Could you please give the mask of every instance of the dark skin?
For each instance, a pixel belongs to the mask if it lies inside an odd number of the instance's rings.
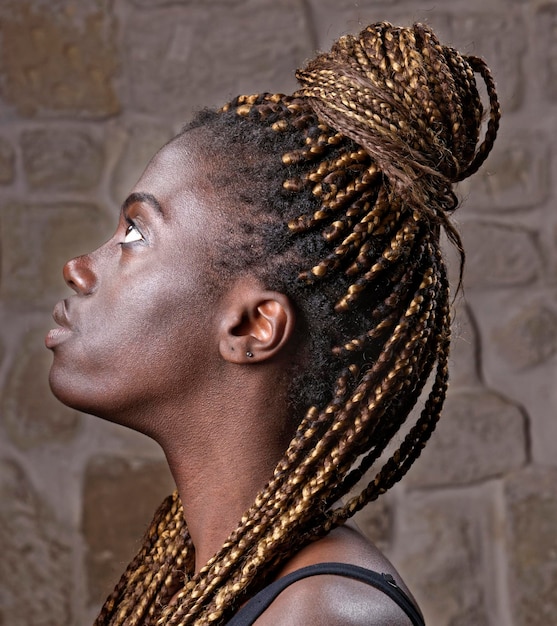
[[[63,277],[76,294],[56,306],[54,317],[61,328],[49,332],[46,345],[55,353],[49,381],[56,396],[70,406],[132,428],[153,437],[163,448],[180,495],[196,555],[196,572],[219,549],[270,476],[293,436],[286,399],[288,382],[284,374],[296,348],[291,341],[296,323],[294,308],[285,294],[267,290],[251,273],[241,274],[220,290],[208,286],[205,274],[211,262],[213,234],[225,227],[231,202],[208,183],[210,163],[204,160],[197,130],[165,147],[154,158],[124,204],[117,229],[113,237],[96,251],[67,262]],[[257,622],[257,626],[309,624],[370,624],[405,626],[411,622],[387,596],[360,582],[334,576],[319,576],[300,581],[287,588]],[[304,548],[286,563],[278,577],[304,566],[325,561],[347,562],[390,574],[406,589],[389,561],[352,526],[347,526]]]

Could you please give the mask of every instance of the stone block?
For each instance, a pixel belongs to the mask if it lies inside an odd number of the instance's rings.
[[[557,7],[554,3],[546,2],[538,7],[535,19],[535,35],[534,42],[536,53],[536,66],[537,70],[534,76],[538,79],[542,92],[547,100],[554,103],[557,99]]]
[[[173,135],[169,128],[159,125],[143,123],[144,124],[133,124],[122,130],[120,139],[123,145],[122,152],[113,172],[110,188],[113,200],[119,205],[123,202],[149,162],[155,154]]]
[[[203,5],[206,0],[131,0],[133,5],[139,8],[145,9],[160,8],[176,6],[182,7],[185,5]],[[217,5],[222,5],[229,7],[234,4],[239,4],[245,0],[213,0],[212,4]]]
[[[311,51],[304,15],[303,3],[299,0],[250,0],[210,14],[201,7],[178,11],[155,11],[135,12],[128,21],[124,35],[125,47],[128,51],[126,63],[127,89],[127,105],[130,110],[159,114],[163,110],[168,119],[185,121],[187,113],[204,106],[219,106],[237,94],[267,91],[289,91],[295,87],[293,70]],[[288,33],[287,38],[277,33]]]
[[[5,185],[10,184],[13,180],[15,175],[14,162],[15,158],[13,148],[11,144],[7,139],[0,137],[0,184]]]
[[[551,466],[557,466],[557,421],[554,416],[557,403],[557,353],[547,359],[553,340],[551,328],[544,329],[546,311],[557,311],[557,295],[554,289],[548,289],[541,285],[516,289],[506,289],[487,291],[468,291],[468,298],[474,310],[484,344],[482,354],[482,372],[489,386],[520,404],[530,419],[529,436],[531,444],[530,455],[535,462]],[[528,367],[521,367],[520,363],[533,363]],[[524,331],[516,331],[522,326],[526,327]],[[547,317],[552,320],[552,312]],[[545,341],[549,342],[548,346],[543,345]]]
[[[130,461],[115,457],[98,456],[92,459],[87,466],[84,480],[82,529],[86,546],[86,566],[88,581],[88,599],[91,604],[102,602],[115,585],[123,571],[140,547],[142,538],[157,508],[165,497],[175,489],[167,464],[163,461],[143,460]]]
[[[462,493],[455,494],[408,494],[402,501],[397,514],[400,518],[400,531],[397,535],[397,548],[395,560],[400,571],[423,611],[426,623],[438,626],[486,626],[490,624],[488,603],[492,602],[489,587],[489,574],[483,563],[489,558],[489,541],[485,536],[485,530],[488,526],[485,499]]]
[[[552,357],[557,351],[557,312],[542,302],[535,302],[522,309],[500,327],[493,332],[493,341],[500,354],[513,369],[523,369],[543,363]]]
[[[500,213],[509,211],[526,209],[540,205],[548,198],[550,186],[549,168],[551,160],[551,153],[546,135],[534,132],[511,129],[507,132],[504,125],[492,153],[480,171],[475,175],[459,184],[458,189],[460,195],[466,198],[466,209],[483,213],[487,211]]]
[[[54,442],[68,442],[75,434],[79,426],[78,414],[60,403],[51,393],[48,383],[48,374],[52,359],[51,355],[44,346],[44,332],[34,331],[27,335],[18,350],[1,397],[1,420],[10,440],[19,448],[24,450]]]
[[[450,15],[447,40],[463,54],[475,55],[486,59],[497,83],[499,98],[505,113],[517,110],[523,102],[526,82],[524,78],[524,57],[528,42],[527,37],[528,29],[519,13],[512,11],[492,11],[487,5],[483,11],[456,11]],[[483,82],[480,76],[476,75],[477,83],[483,87]]]
[[[467,289],[488,289],[494,287],[517,287],[531,283],[539,276],[542,262],[535,236],[525,228],[507,226],[481,221],[470,220],[461,225],[461,233],[463,244],[467,254],[466,265],[464,275],[464,284]]]
[[[0,624],[12,626],[55,626],[76,623],[72,617],[72,599],[75,595],[73,565],[71,555],[72,532],[57,520],[31,484],[22,467],[14,461],[0,458],[0,551],[2,555],[0,562]]]
[[[474,320],[468,307],[461,301],[453,314],[452,327],[450,361],[450,384],[451,388],[478,386],[480,382],[479,367],[480,339]]]
[[[525,464],[527,448],[525,419],[521,412],[513,403],[490,391],[479,388],[473,391],[454,391],[448,393],[442,415],[436,429],[421,456],[415,463],[405,480],[407,485],[417,487],[464,485],[502,475]]]
[[[42,190],[73,191],[84,191],[93,188],[100,180],[103,164],[103,153],[100,145],[87,133],[63,128],[24,131],[21,136],[21,144],[24,174],[31,189]]]
[[[62,276],[63,265],[70,258],[91,251],[107,238],[113,227],[96,206],[76,203],[69,204],[61,203],[55,205],[15,204],[4,206],[0,212],[0,228],[2,259],[2,279],[0,283],[0,293],[5,302],[25,303],[30,306],[51,309],[59,297],[66,291]]]
[[[0,97],[5,103],[14,107],[21,116],[28,117],[43,114],[97,116],[106,116],[118,113],[120,106],[113,85],[118,68],[118,53],[115,43],[116,34],[114,17],[106,0],[94,0],[84,3],[76,3],[69,0],[57,0],[54,4],[15,0],[4,0],[0,7]]]
[[[548,282],[553,285],[557,284],[557,224],[555,224],[549,246],[550,265],[549,269]]]
[[[513,614],[515,619],[514,626],[535,626],[555,623],[557,610],[557,469],[531,468],[508,477],[505,483],[506,513],[506,544],[509,555],[509,570],[510,596]]]
[[[362,510],[355,514],[354,519],[356,523],[363,533],[382,551],[388,551],[392,544],[393,540],[393,529],[394,525],[393,518],[394,514],[392,506],[388,496],[383,496],[367,505]]]

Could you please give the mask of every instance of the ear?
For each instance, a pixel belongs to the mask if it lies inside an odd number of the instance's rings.
[[[249,285],[241,285],[234,289],[223,312],[220,328],[219,348],[221,356],[230,363],[247,364],[266,361],[279,353],[291,337],[295,326],[295,311],[290,299],[280,292],[262,290],[259,285],[251,281]]]

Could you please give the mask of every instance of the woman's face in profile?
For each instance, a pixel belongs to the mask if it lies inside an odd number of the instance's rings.
[[[211,339],[214,335],[212,312],[217,298],[206,286],[206,267],[213,247],[211,235],[218,220],[216,202],[207,186],[203,162],[191,148],[183,147],[187,141],[182,139],[166,147],[157,154],[123,205],[117,230],[111,239],[94,252],[68,262],[64,269],[65,280],[76,293],[56,306],[54,316],[61,328],[50,332],[45,343],[55,353],[49,381],[55,394],[63,402],[78,409],[102,416],[107,411],[124,410],[139,404],[143,407],[163,398],[167,401],[178,400],[206,369]]]

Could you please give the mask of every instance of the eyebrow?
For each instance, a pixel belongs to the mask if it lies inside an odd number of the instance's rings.
[[[124,212],[131,205],[135,203],[142,203],[147,204],[153,208],[158,214],[163,215],[163,211],[161,206],[157,199],[151,194],[143,192],[136,192],[129,195],[124,202],[121,207],[121,211]]]

